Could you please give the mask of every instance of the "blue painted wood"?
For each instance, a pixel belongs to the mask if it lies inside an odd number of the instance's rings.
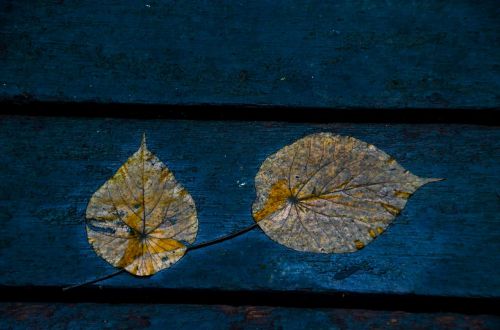
[[[0,116],[0,279],[0,284],[11,286],[42,285],[65,286],[108,274],[115,270],[95,254],[87,242],[84,221],[85,208],[90,197],[138,147],[143,131],[147,134],[149,147],[174,173],[176,177],[192,194],[199,214],[200,228],[196,242],[203,242],[252,224],[250,209],[255,196],[253,180],[263,160],[278,149],[309,133],[324,131],[353,136],[374,144],[394,157],[407,169],[422,177],[445,177],[445,181],[424,186],[411,199],[392,227],[374,242],[355,254],[325,255],[297,252],[277,244],[258,230],[220,244],[191,252],[171,268],[146,279],[135,278],[124,274],[102,283],[105,287],[204,288],[227,290],[262,290],[415,294],[426,295],[500,297],[500,225],[499,178],[500,154],[498,148],[500,132],[497,128],[470,125],[344,124],[298,124],[269,122],[142,120]]]
[[[326,107],[408,108],[481,108],[498,107],[500,103],[499,10],[498,1],[441,0],[423,1],[378,1],[350,0],[328,1],[311,0],[276,1],[260,0],[248,2],[222,1],[62,1],[7,1],[0,4],[0,100],[29,99],[48,101],[88,101],[120,103],[197,104],[261,104]]]
[[[221,305],[210,306],[190,305],[137,305],[121,304],[117,305],[101,304],[77,304],[4,303],[0,305],[0,327],[8,329],[70,329],[74,328],[95,329],[141,329],[145,328],[206,329],[216,328],[221,329],[380,329],[389,327],[393,329],[498,329],[500,325],[500,317],[487,315],[464,315],[449,313],[423,313],[415,314],[396,311],[392,312],[360,310],[275,308],[254,306],[236,307]]]

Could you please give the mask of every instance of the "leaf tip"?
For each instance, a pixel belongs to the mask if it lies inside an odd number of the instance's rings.
[[[447,179],[445,178],[429,178],[425,180],[428,182],[433,182],[444,181]]]
[[[434,182],[444,181],[447,179],[443,178],[422,178],[422,185],[423,185]]]
[[[141,143],[141,147],[144,148],[146,148],[146,134],[147,133],[143,132]]]

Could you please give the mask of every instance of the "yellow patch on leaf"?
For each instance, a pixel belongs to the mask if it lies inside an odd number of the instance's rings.
[[[363,248],[365,247],[363,246],[365,246],[363,242],[359,240],[355,240],[354,243],[357,250],[359,250]]]
[[[388,211],[390,213],[395,216],[399,214],[400,213],[400,209],[392,205],[385,203],[380,203],[382,207]]]
[[[395,193],[394,193],[396,197],[407,199],[411,196],[411,193],[410,193],[403,191],[395,191]]]
[[[259,221],[271,214],[275,212],[279,209],[285,204],[288,197],[292,196],[290,189],[289,189],[285,180],[279,180],[270,188],[269,196],[263,208],[254,214],[254,220]]]

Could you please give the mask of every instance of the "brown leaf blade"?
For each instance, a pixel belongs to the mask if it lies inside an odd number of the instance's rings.
[[[326,253],[337,253],[354,252],[364,247],[384,231],[405,206],[408,199],[418,188],[427,183],[440,180],[421,178],[405,170],[391,157],[374,146],[351,137],[334,135],[329,133],[320,133],[307,136],[283,148],[265,160],[256,176],[255,183],[257,196],[252,208],[253,218],[268,236],[279,243],[299,251]]]
[[[115,267],[123,268],[130,273],[139,276],[148,276],[169,267],[180,259],[186,253],[186,247],[182,242],[193,243],[196,237],[198,226],[195,204],[188,192],[176,181],[172,173],[154,154],[148,151],[144,137],[140,147],[119,169],[116,174],[93,194],[86,210],[88,240],[97,254]]]

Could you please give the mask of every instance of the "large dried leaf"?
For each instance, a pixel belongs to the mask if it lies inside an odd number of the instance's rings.
[[[196,237],[198,226],[195,206],[193,200],[186,190],[176,181],[173,175],[159,159],[147,149],[144,137],[140,147],[118,170],[92,197],[86,210],[88,240],[98,254],[115,267],[122,268],[135,275],[148,276],[170,266],[181,258],[186,253],[186,247],[182,242],[193,243]]]
[[[374,146],[351,137],[338,136],[327,133],[308,135],[265,159],[255,179],[257,198],[253,205],[253,217],[266,234],[276,241],[295,250],[328,253],[338,253],[358,251],[383,232],[404,207],[409,197],[422,185],[440,179],[427,179],[418,177],[405,170],[391,157]]]

